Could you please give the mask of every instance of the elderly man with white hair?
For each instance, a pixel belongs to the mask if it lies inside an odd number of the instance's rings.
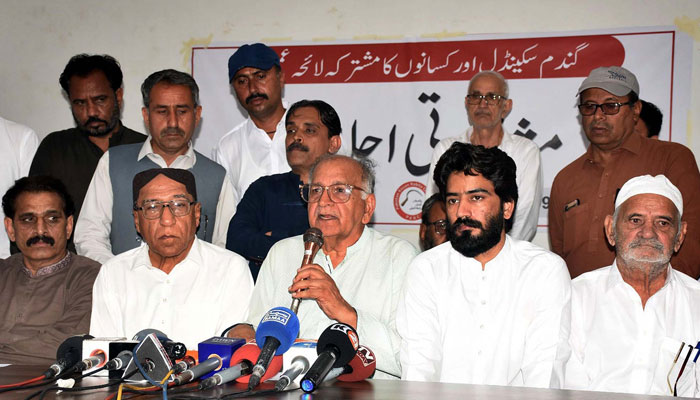
[[[670,261],[672,255],[680,249],[686,234],[687,222],[682,222],[683,200],[680,191],[663,175],[634,177],[623,185],[616,197],[614,215],[605,218],[605,235],[617,254],[613,264],[581,275],[573,281],[571,333],[568,344],[559,349],[563,352],[571,350],[571,356],[566,366],[565,388],[662,395],[698,396],[698,369],[695,365],[700,337],[700,283],[681,272],[671,268]]]

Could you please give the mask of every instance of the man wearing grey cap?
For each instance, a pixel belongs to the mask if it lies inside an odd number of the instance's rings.
[[[565,370],[565,388],[646,394],[695,397],[699,395],[695,345],[700,337],[700,323],[696,320],[700,305],[700,282],[672,269],[671,256],[687,241],[686,234],[690,227],[680,219],[684,214],[684,201],[680,191],[663,175],[645,175],[632,178],[623,185],[615,201],[614,214],[606,216],[604,224],[606,237],[615,250],[616,256],[611,265],[579,276],[572,283],[571,331],[569,341],[560,346],[560,353],[572,352]]]
[[[566,260],[572,278],[586,272],[611,264],[615,256],[614,249],[607,244],[603,229],[604,216],[612,213],[616,194],[620,187],[630,178],[643,174],[664,175],[679,188],[683,195],[685,212],[682,219],[689,225],[686,242],[673,257],[672,264],[674,268],[697,279],[700,275],[700,264],[696,261],[700,250],[700,175],[693,153],[682,144],[648,139],[634,133],[634,127],[639,118],[641,105],[639,101],[640,87],[634,74],[622,67],[613,66],[595,68],[583,82],[578,91],[581,125],[590,143],[586,152],[558,173],[552,185],[549,207],[549,234],[552,250]]]
[[[250,184],[263,176],[287,172],[291,170],[286,159],[285,143],[286,129],[284,124],[287,105],[282,103],[282,92],[286,78],[280,66],[279,56],[269,47],[261,43],[242,45],[228,60],[229,82],[242,108],[248,112],[248,118],[221,138],[215,150],[215,161],[224,166],[233,185],[237,204]]]
[[[97,337],[131,337],[141,329],[152,328],[166,332],[175,340],[185,343],[188,348],[194,348],[201,341],[220,334],[227,326],[241,321],[247,312],[249,300],[252,293],[253,283],[247,264],[241,256],[197,238],[195,234],[199,225],[202,206],[198,200],[195,176],[190,171],[176,168],[154,168],[137,173],[133,179],[133,222],[146,245],[122,253],[111,259],[102,266],[94,284],[90,333]]]

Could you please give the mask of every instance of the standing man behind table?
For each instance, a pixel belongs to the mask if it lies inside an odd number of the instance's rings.
[[[219,165],[193,149],[191,139],[200,120],[202,108],[199,104],[199,89],[194,79],[188,74],[170,69],[154,72],[144,82],[141,88],[144,105],[142,112],[145,123],[150,133],[150,139],[142,144],[123,145],[110,149],[100,160],[86,197],[84,212],[77,224],[75,238],[78,253],[104,263],[115,255],[139,246],[141,239],[134,227],[129,200],[131,196],[131,182],[138,172],[157,167],[189,169],[196,177],[200,188],[199,197],[202,210],[197,237],[224,248],[228,224],[235,210],[231,185],[225,177],[225,170]]]
[[[470,126],[463,135],[444,139],[435,146],[428,177],[426,196],[437,193],[438,189],[433,178],[436,165],[442,154],[455,142],[460,142],[483,146],[488,148],[497,147],[508,154],[516,162],[516,181],[518,189],[518,203],[512,220],[511,229],[507,232],[512,238],[520,240],[532,240],[536,234],[543,183],[540,152],[536,144],[529,139],[511,134],[503,126],[503,121],[509,114],[513,106],[512,100],[508,98],[509,94],[508,82],[496,71],[483,71],[476,74],[470,81],[465,103]]]
[[[360,340],[375,352],[377,360],[377,378],[400,376],[398,353],[399,338],[395,326],[395,314],[407,267],[417,251],[409,242],[381,233],[367,226],[375,209],[374,176],[371,166],[367,160],[361,162],[342,155],[328,155],[320,158],[310,172],[310,185],[305,185],[303,195],[308,204],[309,224],[323,231],[324,244],[311,263],[298,267],[304,255],[303,235],[282,240],[273,246],[263,264],[254,292],[247,322],[257,325],[266,312],[276,306],[288,306],[294,298],[302,299],[298,311],[300,326],[299,338],[317,339],[328,326],[336,321],[350,325],[357,330]],[[253,325],[240,325],[230,331],[229,336],[252,339],[254,335]]]
[[[309,228],[307,207],[301,196],[300,186],[308,181],[308,175],[312,166],[323,154],[335,154],[341,146],[341,122],[334,108],[321,100],[302,100],[292,105],[286,116],[286,158],[293,171],[285,173],[261,177],[249,187],[238,206],[235,214],[230,223],[227,238],[227,248],[247,258],[255,281],[261,265],[272,245],[282,239],[302,234]]]
[[[261,43],[242,45],[228,60],[229,82],[241,107],[248,113],[248,118],[221,138],[215,150],[215,160],[225,167],[234,189],[236,198],[234,206],[240,201],[249,185],[262,176],[288,172],[290,168],[285,157],[285,106],[282,101],[282,93],[285,82],[285,75],[281,68],[279,56],[269,47]]]
[[[48,175],[60,179],[65,185],[75,204],[74,221],[77,223],[86,193],[99,160],[108,148],[124,144],[143,143],[147,137],[124,126],[120,120],[120,115],[123,102],[123,76],[119,63],[110,55],[96,55],[80,54],[71,58],[60,75],[59,82],[68,98],[76,127],[48,134],[41,142],[32,163],[29,176]],[[74,246],[70,241],[69,248]]]

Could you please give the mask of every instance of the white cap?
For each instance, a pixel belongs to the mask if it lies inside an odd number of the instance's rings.
[[[664,175],[650,176],[652,175],[645,175],[632,178],[624,184],[618,193],[615,202],[615,210],[629,198],[641,194],[655,194],[663,196],[667,198],[673,202],[682,217],[683,211],[683,201],[681,193],[678,188],[671,183]]]

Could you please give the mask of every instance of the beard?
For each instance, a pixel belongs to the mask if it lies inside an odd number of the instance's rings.
[[[102,137],[108,135],[116,128],[119,123],[119,113],[120,115],[119,105],[116,100],[109,121],[102,120],[96,117],[89,117],[83,125],[74,115],[74,119],[79,130],[86,133],[88,136],[97,137]],[[94,122],[100,122],[105,125],[94,128],[89,127],[89,125]]]
[[[466,257],[472,258],[489,250],[499,243],[504,227],[504,215],[502,205],[499,212],[489,217],[485,227],[481,222],[465,217],[459,218],[453,223],[448,222],[447,232],[447,237],[454,249]],[[467,230],[460,233],[457,230],[462,226],[477,228],[481,230],[481,235],[472,235],[472,232]]]

